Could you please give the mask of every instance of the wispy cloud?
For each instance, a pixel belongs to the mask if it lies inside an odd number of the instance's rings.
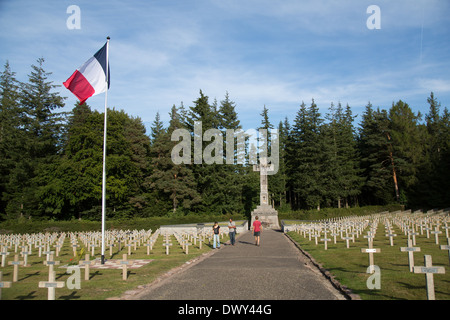
[[[450,80],[448,79],[417,79],[419,87],[423,88],[423,90],[432,91],[434,90],[435,92],[442,93],[446,93],[450,92]]]
[[[200,89],[212,99],[222,100],[227,90],[235,104],[244,127],[257,127],[260,123],[259,114],[265,104],[268,108],[274,125],[287,116],[292,120],[303,99],[308,105],[313,97],[325,113],[331,102],[349,103],[357,114],[370,101],[377,106],[388,108],[394,100],[405,100],[422,112],[426,111],[426,98],[432,90],[445,107],[450,101],[448,75],[450,71],[450,45],[446,40],[450,35],[450,2],[440,0],[394,1],[380,0],[375,2],[381,8],[381,30],[367,30],[367,7],[374,3],[368,0],[344,1],[323,0],[311,1],[227,0],[167,1],[76,1],[81,10],[81,30],[66,29],[67,9],[71,1],[36,1],[17,0],[0,3],[0,28],[5,31],[0,34],[0,64],[8,60],[20,79],[25,81],[31,65],[41,56],[46,57],[46,69],[53,72],[53,82],[60,84],[79,66],[102,46],[107,36],[111,36],[111,50],[110,57],[112,82],[108,98],[110,106],[124,109],[133,116],[139,116],[147,123],[152,123],[158,110],[165,121],[172,105],[183,102],[186,108],[197,98]],[[95,108],[103,109],[103,96],[95,96],[87,102]],[[67,97],[67,108],[71,109],[76,100],[64,87],[60,92]]]

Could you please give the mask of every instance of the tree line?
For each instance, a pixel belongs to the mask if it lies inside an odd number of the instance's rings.
[[[442,107],[432,92],[428,98],[429,110],[427,114],[414,113],[407,103],[400,100],[387,109],[374,108],[369,102],[357,126],[350,107],[332,104],[323,116],[313,99],[310,104],[301,103],[294,119],[286,118],[277,124],[270,123],[269,110],[265,105],[260,113],[261,128],[269,131],[277,129],[279,141],[279,168],[277,174],[269,176],[269,191],[272,204],[279,210],[320,209],[326,207],[342,207],[398,203],[410,207],[436,208],[450,206],[450,119],[448,109]],[[58,111],[66,104],[57,87],[50,79],[51,73],[44,70],[44,59],[40,58],[32,67],[26,83],[18,81],[8,62],[0,76],[0,219],[32,218],[64,220],[73,218],[100,219],[101,209],[103,126],[103,115],[86,104],[76,104],[70,113]],[[193,134],[195,121],[202,121],[202,136],[207,129],[219,129],[223,134],[224,154],[226,158],[226,143],[235,143],[226,138],[226,129],[242,129],[234,103],[226,92],[222,101],[212,100],[200,90],[199,96],[189,107],[172,105],[168,126],[164,126],[158,113],[148,134],[141,119],[115,109],[108,110],[107,158],[107,217],[121,218],[184,215],[188,213],[207,214],[250,213],[259,203],[259,175],[248,162],[241,164],[173,164],[171,152],[178,142],[171,138],[175,129],[186,129]],[[212,142],[202,141],[202,150]]]

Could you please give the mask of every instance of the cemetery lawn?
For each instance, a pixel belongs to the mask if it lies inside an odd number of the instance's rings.
[[[60,265],[54,267],[56,281],[64,281],[64,288],[56,289],[56,300],[103,300],[108,298],[121,296],[125,291],[135,289],[141,285],[147,285],[173,268],[180,266],[187,262],[208,252],[212,249],[212,241],[210,245],[207,239],[199,250],[198,243],[189,247],[189,254],[185,254],[173,235],[171,239],[173,244],[170,248],[170,254],[166,255],[163,243],[164,237],[160,235],[155,243],[151,252],[147,256],[147,248],[142,245],[135,250],[131,250],[132,254],[128,256],[128,260],[141,259],[151,259],[151,262],[137,269],[128,268],[128,280],[122,280],[122,269],[98,269],[90,268],[90,281],[84,281],[84,268],[81,268],[81,278],[80,289],[67,289],[67,281],[70,276],[62,266],[72,263],[78,263],[77,258],[74,258],[70,243],[67,238],[58,257],[54,257],[54,261],[60,261]],[[12,284],[10,288],[2,289],[2,300],[47,300],[47,289],[38,287],[39,281],[48,281],[48,267],[43,265],[43,261],[47,259],[44,253],[41,258],[38,257],[37,250],[33,248],[33,253],[28,259],[29,267],[19,266],[18,281]],[[122,255],[128,253],[128,248],[124,247],[119,252],[116,246],[111,257],[109,255],[109,247],[105,251],[105,259],[122,259]],[[12,281],[13,275],[13,266],[7,265],[0,269],[3,273],[3,281]],[[13,261],[14,248],[8,257],[6,261]],[[221,243],[226,242],[229,238],[225,235]],[[96,248],[96,257],[99,257],[99,248]],[[21,261],[24,259],[19,255]]]
[[[380,222],[372,248],[381,248],[381,253],[374,253],[374,264],[380,268],[381,282],[381,289],[368,289],[366,282],[371,275],[366,273],[369,263],[368,253],[361,253],[361,248],[368,248],[367,240],[361,236],[355,239],[355,244],[350,239],[350,246],[347,250],[345,241],[337,237],[337,244],[332,241],[328,242],[328,250],[324,250],[324,244],[320,241],[316,247],[314,239],[310,241],[295,231],[288,232],[289,236],[298,243],[301,248],[306,251],[324,268],[334,275],[339,282],[350,289],[364,300],[427,300],[425,274],[416,274],[409,272],[408,253],[400,251],[400,247],[407,247],[407,236],[398,228],[394,228],[397,235],[394,239],[394,246],[390,247],[389,238],[385,236],[384,225]],[[445,274],[434,274],[436,300],[450,300],[450,272],[448,250],[442,250],[436,245],[434,236],[430,235],[429,240],[425,235],[417,237],[415,247],[420,247],[422,251],[414,253],[414,266],[424,266],[424,255],[432,255],[433,266],[445,266]],[[440,245],[446,245],[445,231],[439,238]]]

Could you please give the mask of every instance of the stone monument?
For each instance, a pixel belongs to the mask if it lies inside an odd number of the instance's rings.
[[[256,209],[251,212],[251,221],[250,228],[252,225],[257,215],[262,224],[263,228],[267,228],[278,229],[280,228],[278,220],[278,212],[271,206],[269,202],[268,183],[268,179],[267,172],[275,170],[273,164],[268,165],[266,157],[261,157],[259,165],[253,165],[253,171],[260,171],[260,205]]]

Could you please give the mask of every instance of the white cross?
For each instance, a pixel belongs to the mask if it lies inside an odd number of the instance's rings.
[[[432,259],[431,255],[425,255],[424,258],[425,266],[415,266],[414,269],[414,273],[424,273],[426,276],[426,280],[427,296],[428,300],[435,300],[434,280],[433,275],[435,273],[444,274],[445,272],[445,268],[443,267],[437,267],[432,265]]]

